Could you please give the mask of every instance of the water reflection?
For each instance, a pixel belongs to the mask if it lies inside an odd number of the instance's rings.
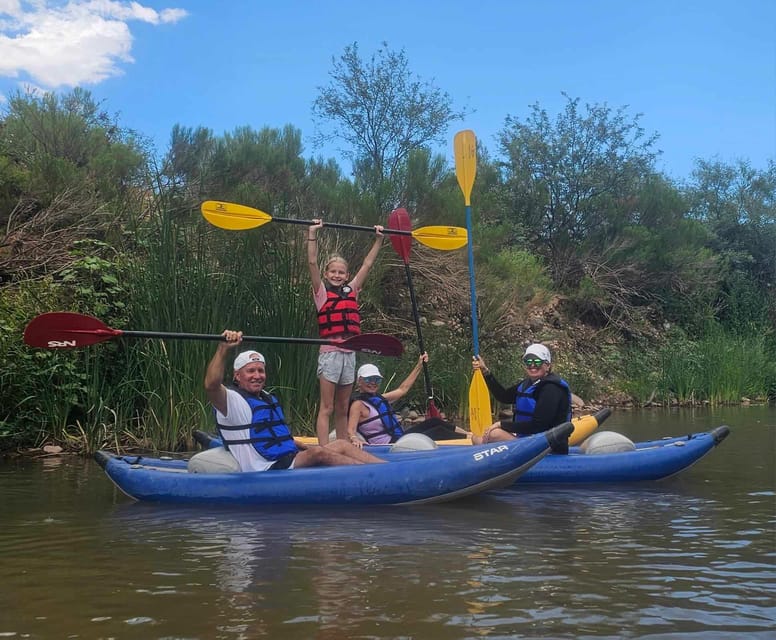
[[[257,638],[280,628],[294,627],[296,637],[341,638],[344,632],[358,633],[362,626],[378,623],[387,627],[403,624],[404,616],[386,615],[384,609],[415,611],[431,600],[456,598],[438,578],[439,566],[457,567],[468,543],[459,533],[470,517],[466,509],[423,509],[295,510],[274,509],[262,515],[227,509],[210,510],[190,509],[172,511],[152,505],[127,505],[116,509],[103,523],[113,529],[125,549],[131,548],[137,530],[144,530],[144,549],[149,545],[159,551],[176,548],[181,559],[179,573],[172,580],[191,586],[200,570],[214,576],[218,594],[215,613],[220,631]],[[419,560],[418,549],[424,549],[429,558],[441,553],[445,560],[440,563]],[[449,579],[459,580],[454,572]]]
[[[488,632],[509,633],[531,620],[553,636],[562,637],[565,625],[576,625],[579,635],[566,631],[571,638],[608,630],[616,637],[634,626],[663,627],[677,633],[703,633],[715,629],[734,628],[740,631],[770,633],[776,616],[776,605],[771,595],[776,585],[772,561],[775,555],[773,509],[762,503],[742,512],[719,499],[709,498],[702,485],[684,486],[680,483],[645,489],[621,490],[584,489],[501,494],[521,518],[512,520],[509,536],[503,524],[479,529],[481,537],[500,540],[496,551],[483,566],[482,586],[491,588],[491,600],[502,606],[477,622],[488,622]],[[736,538],[727,539],[739,517],[752,526],[736,530]],[[740,563],[749,553],[765,562]],[[731,575],[730,566],[742,567],[740,575]],[[731,624],[730,615],[735,614],[738,622]],[[691,600],[692,616],[686,611]]]
[[[728,627],[735,612],[741,632],[766,631],[776,612],[768,595],[776,586],[773,564],[751,561],[751,552],[759,553],[771,546],[773,523],[758,506],[744,514],[709,496],[704,484],[675,482],[651,487],[510,490],[458,504],[418,509],[328,510],[276,510],[261,515],[238,510],[169,510],[149,505],[128,505],[117,508],[104,522],[130,547],[138,529],[146,532],[142,549],[177,550],[179,573],[158,583],[155,590],[197,588],[199,574],[211,576],[215,594],[210,620],[225,637],[267,637],[284,632],[296,637],[405,637],[408,624],[418,637],[438,637],[440,625],[446,629],[446,637],[509,637],[528,627],[551,637],[577,637],[605,632],[616,638],[630,627],[687,634]],[[687,618],[687,602],[692,602],[693,615]],[[735,526],[740,517],[747,527]]]
[[[774,471],[775,428],[772,411],[746,427],[733,420],[702,417],[713,426],[728,421],[734,430],[722,446],[683,475],[665,482],[623,487],[545,487],[528,485],[459,503],[413,508],[266,510],[179,508],[131,503],[110,484],[95,463],[65,458],[56,463],[20,460],[0,464],[0,550],[0,637],[169,638],[533,638],[772,638],[776,610],[776,478]],[[662,421],[660,433],[652,420],[625,425],[619,415],[615,427],[636,440],[705,429],[707,425]]]

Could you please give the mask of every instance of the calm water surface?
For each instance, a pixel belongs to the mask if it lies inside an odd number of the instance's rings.
[[[627,638],[776,639],[776,409],[755,407],[735,410],[617,413],[604,426],[638,440],[705,430],[723,423],[733,432],[721,446],[684,474],[667,481],[636,486],[555,488],[530,486],[436,507],[360,509],[226,510],[215,508],[173,508],[133,503],[116,490],[94,461],[70,458],[0,461],[0,638],[232,639],[251,638]]]

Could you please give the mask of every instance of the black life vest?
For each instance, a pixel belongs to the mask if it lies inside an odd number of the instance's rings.
[[[246,400],[252,410],[252,422],[246,425],[228,426],[217,423],[218,430],[226,448],[236,445],[252,445],[261,456],[268,460],[274,461],[286,455],[298,452],[298,448],[295,443],[285,419],[282,408],[275,397],[263,390],[258,396],[248,393],[239,387],[231,387],[236,391]],[[248,429],[250,427],[250,437],[246,439],[236,439],[232,436],[232,432]]]
[[[515,422],[529,422],[532,420],[536,406],[536,400],[539,389],[547,384],[554,384],[564,389],[568,396],[568,408],[566,417],[559,417],[558,425],[565,421],[570,421],[572,417],[571,410],[571,393],[570,388],[567,382],[555,374],[550,373],[533,384],[528,377],[518,385],[513,409]]]
[[[348,284],[337,288],[326,285],[327,298],[318,313],[318,319],[319,335],[324,338],[346,335],[360,334],[360,317],[357,299],[352,289]]]
[[[357,430],[364,438],[368,442],[377,436],[388,433],[393,443],[405,434],[390,404],[382,395],[362,393],[357,395],[351,400],[351,404],[356,401],[363,401],[371,405],[377,412],[377,417],[380,421],[380,430],[365,431],[362,426],[375,420],[375,417],[370,417],[362,421],[357,424]]]

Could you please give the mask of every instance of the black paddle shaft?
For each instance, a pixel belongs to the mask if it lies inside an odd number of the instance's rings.
[[[419,312],[415,294],[414,286],[408,261],[404,260],[405,269],[413,314],[414,322],[415,322],[419,349],[422,355],[425,351],[424,343],[422,335]],[[433,392],[427,362],[423,361],[423,367],[424,381],[428,399],[433,399]]]
[[[206,340],[217,341],[224,341],[227,339],[221,334],[205,334],[162,332],[120,330],[120,333],[116,334],[124,337],[147,338],[178,339]],[[322,339],[298,337],[278,337],[256,336],[242,336],[242,342],[251,342],[282,343],[317,344],[335,344],[334,341]]]
[[[336,228],[361,231],[368,231],[375,232],[374,227],[344,223],[328,223],[324,222],[324,227]],[[271,220],[278,222],[302,225],[311,226],[315,224],[314,222],[306,220],[278,217],[273,216]],[[408,231],[384,228],[381,233],[412,236],[412,232]]]

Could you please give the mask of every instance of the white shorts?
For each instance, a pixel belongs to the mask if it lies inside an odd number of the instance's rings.
[[[355,381],[355,370],[356,356],[355,352],[331,351],[319,353],[317,373],[318,378],[322,376],[328,381],[341,386],[352,385]]]

